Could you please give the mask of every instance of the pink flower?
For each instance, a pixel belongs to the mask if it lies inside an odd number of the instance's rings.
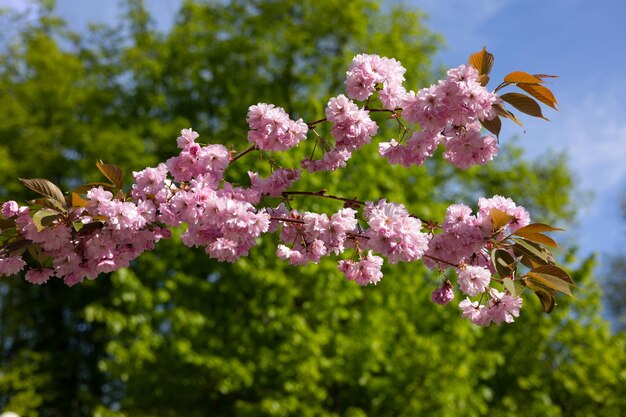
[[[281,107],[276,107],[272,104],[259,103],[250,107],[248,113],[247,120],[250,127],[248,134],[248,142],[256,144],[259,149],[271,151],[283,151],[296,146],[302,141],[306,139],[308,127],[301,118],[296,121],[291,120],[285,111]]]
[[[491,279],[491,275],[490,271],[482,267],[470,266],[464,266],[458,274],[458,280],[459,286],[464,293],[470,296],[476,296],[487,289]]]
[[[451,302],[454,298],[454,293],[452,285],[449,280],[446,279],[442,285],[442,286],[434,290],[431,295],[431,299],[435,304],[445,305]]]
[[[489,302],[489,316],[492,321],[497,324],[501,324],[502,322],[509,323],[513,322],[515,317],[519,317],[519,313],[523,302],[520,297],[514,297],[503,292],[499,292],[494,290],[490,301]]]
[[[0,257],[0,276],[3,275],[9,276],[17,273],[23,269],[26,265],[26,263],[21,257],[17,256],[11,256],[4,258]]]
[[[19,206],[17,202],[12,200],[6,202],[2,204],[2,216],[6,219],[16,216],[19,214]]]
[[[46,283],[52,275],[54,271],[51,269],[32,269],[27,271],[25,275],[25,279],[30,283],[40,285]]]
[[[341,260],[338,264],[338,269],[343,272],[347,279],[355,281],[360,285],[377,284],[383,276],[381,269],[383,263],[383,259],[377,256],[373,256],[371,251],[369,251],[366,257],[356,262],[349,260]]]
[[[195,143],[195,139],[199,138],[199,134],[191,129],[183,129],[181,132],[181,136],[177,138],[177,144],[180,149],[184,149],[189,147]]]
[[[452,131],[452,135],[448,139],[445,145],[447,149],[443,156],[454,165],[459,168],[468,168],[473,165],[483,165],[493,159],[498,152],[498,147],[496,139],[490,136],[486,136],[480,137],[479,126],[474,126],[469,129],[460,130],[456,129]]]

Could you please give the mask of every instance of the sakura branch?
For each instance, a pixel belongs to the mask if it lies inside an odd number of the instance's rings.
[[[144,251],[153,249],[157,241],[171,237],[170,227],[186,226],[181,241],[189,247],[201,247],[210,258],[231,263],[248,254],[264,234],[278,233],[277,257],[295,266],[319,262],[325,257],[338,257],[338,269],[350,280],[362,285],[377,284],[382,278],[383,256],[391,264],[420,261],[444,277],[442,286],[431,295],[436,304],[448,304],[454,297],[453,283],[444,273],[453,267],[460,291],[468,297],[460,303],[462,316],[479,325],[514,321],[522,305],[521,292],[528,288],[537,294],[548,312],[553,308],[556,292],[569,293],[574,281],[555,262],[547,247],[557,244],[543,232],[559,230],[547,225],[531,224],[528,212],[506,197],[480,198],[476,214],[465,204],[450,205],[443,222],[427,221],[409,213],[404,205],[383,199],[368,202],[318,191],[290,190],[303,169],[312,172],[344,168],[352,155],[376,136],[379,127],[369,113],[386,112],[399,126],[400,138],[379,143],[379,154],[391,163],[407,166],[421,164],[440,147],[444,147],[443,157],[458,168],[486,164],[499,152],[496,137],[481,134],[482,126],[498,135],[501,117],[516,119],[505,107],[505,102],[529,114],[529,95],[501,96],[484,88],[494,58],[485,50],[471,56],[470,63],[451,70],[440,83],[414,92],[403,88],[405,70],[397,60],[371,55],[356,55],[346,75],[347,94],[329,98],[324,117],[308,123],[291,119],[285,110],[272,104],[259,103],[250,107],[247,115],[249,147],[237,153],[220,144],[199,145],[197,132],[185,128],[177,139],[179,154],[158,165],[133,173],[134,180],[128,192],[124,191],[122,168],[100,163],[96,166],[111,183],[92,183],[79,187],[66,196],[57,186],[43,179],[21,180],[41,197],[21,206],[14,200],[3,203],[0,224],[0,275],[13,275],[25,269],[26,281],[40,285],[57,276],[69,286],[126,267]],[[224,178],[225,169],[254,151],[284,152],[301,145],[312,130],[316,143],[310,157],[302,161],[299,168],[276,167],[268,178],[248,170],[249,184],[232,184]],[[295,196],[311,196],[335,200],[343,206],[331,214],[295,210],[290,204]],[[513,84],[532,95],[541,93],[541,102],[547,101],[542,77],[519,72],[509,74],[499,89]],[[315,130],[324,123],[330,124],[331,138],[324,138]],[[322,153],[314,160],[316,150]]]

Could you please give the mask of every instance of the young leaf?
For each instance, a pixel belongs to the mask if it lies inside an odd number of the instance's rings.
[[[492,262],[498,273],[501,278],[509,277],[514,276],[516,268],[516,262],[514,258],[505,250],[501,249],[495,249],[492,253]]]
[[[65,205],[65,198],[62,192],[56,185],[49,181],[45,179],[21,179],[20,177],[19,181],[23,183],[27,187],[37,193],[46,197],[49,197]]]
[[[539,284],[544,286],[564,293],[570,296],[572,296],[569,284],[561,279],[551,275],[537,273],[530,271],[532,272],[528,272],[526,280],[527,284],[530,281],[535,284]]]
[[[540,101],[554,109],[557,110],[556,106],[558,103],[556,99],[550,90],[546,87],[542,85],[536,84],[517,83],[516,85],[520,88],[528,93]]]
[[[72,207],[85,207],[89,205],[89,202],[81,197],[80,195],[75,192],[71,192],[71,199]]]
[[[552,247],[557,248],[558,244],[553,239],[546,235],[541,233],[537,233],[527,232],[518,233],[519,229],[515,234],[533,242],[538,243]]]
[[[516,235],[519,233],[537,233],[553,231],[563,231],[563,229],[558,228],[542,223],[534,223],[520,228],[513,234]]]
[[[501,126],[502,126],[501,120],[499,116],[497,116],[490,120],[481,120],[481,123],[483,127],[496,136],[496,138],[498,137],[501,130]]]
[[[49,260],[49,256],[47,256],[39,246],[35,245],[32,245],[27,248],[30,255],[41,265],[43,265],[48,258]]]
[[[478,71],[480,75],[488,75],[493,67],[494,60],[494,56],[490,53],[483,47],[482,51],[472,54],[469,58],[469,64],[473,66]]]
[[[80,221],[75,221],[73,222],[72,223],[73,227],[76,232],[78,232],[84,227],[84,223],[83,223]]]
[[[516,238],[511,238],[515,243],[512,247],[516,256],[521,256],[523,264],[532,268],[536,265],[546,265],[550,264],[553,265],[556,263],[554,258],[550,252],[545,248],[538,244],[524,239]]]
[[[513,221],[513,216],[510,215],[500,210],[492,208],[489,213],[489,215],[492,221],[494,229],[496,231],[502,228],[508,224],[512,219]]]
[[[544,265],[533,268],[530,272],[544,274],[553,276],[565,281],[574,287],[576,285],[570,275],[565,271],[559,267],[555,265]]]
[[[38,211],[33,215],[33,222],[39,233],[51,224],[56,220],[60,219],[63,216],[56,211],[49,209],[42,209]]]
[[[493,106],[497,109],[497,110],[499,114],[513,121],[521,127],[523,128],[523,125],[519,119],[512,113],[504,108],[502,105],[497,104]]]
[[[555,300],[554,294],[544,290],[538,290],[534,291],[537,296],[541,301],[544,312],[551,313],[556,305]]]
[[[504,82],[515,83],[523,83],[536,84],[541,83],[544,81],[540,78],[525,72],[521,71],[516,71],[508,74],[504,77]]]
[[[517,109],[529,115],[547,120],[543,115],[541,109],[539,105],[535,100],[528,96],[524,94],[518,93],[506,93],[500,96],[504,101],[510,104]]]
[[[96,163],[97,167],[103,175],[113,183],[120,191],[123,187],[123,170],[118,166],[110,164],[105,164],[100,161]]]
[[[559,78],[559,76],[557,75],[539,74],[533,74],[533,76],[541,79],[546,78]]]
[[[513,280],[509,278],[504,278],[503,281],[503,285],[506,290],[509,291],[510,294],[515,297],[519,297],[522,293],[524,291],[525,287],[519,280]]]

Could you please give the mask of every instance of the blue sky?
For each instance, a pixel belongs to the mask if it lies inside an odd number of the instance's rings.
[[[622,221],[619,207],[620,196],[626,192],[626,79],[623,74],[626,64],[623,42],[626,38],[626,2],[616,1],[549,0],[405,0],[404,3],[418,7],[428,14],[427,27],[443,35],[448,46],[435,57],[437,63],[450,67],[466,62],[468,55],[486,46],[496,58],[492,79],[496,81],[512,70],[561,75],[551,87],[560,103],[560,111],[545,110],[551,123],[524,117],[526,134],[510,122],[505,124],[500,138],[505,141],[517,134],[530,157],[537,157],[550,151],[567,152],[571,166],[582,189],[595,193],[594,199],[581,204],[580,225],[570,227],[584,252],[617,252],[625,242],[626,221]],[[74,30],[82,30],[89,21],[114,21],[118,14],[117,0],[57,0],[57,9]],[[171,23],[181,0],[146,0],[160,28],[167,28]],[[22,9],[30,3],[26,0],[0,0],[0,5]],[[402,3],[398,0],[387,0],[387,3]]]

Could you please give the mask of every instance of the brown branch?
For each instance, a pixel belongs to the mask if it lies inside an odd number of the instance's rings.
[[[259,149],[255,146],[257,145],[255,144],[253,145],[252,145],[248,148],[237,154],[231,159],[230,164],[231,164],[240,158],[253,151],[257,150]]]
[[[282,193],[285,198],[289,195],[306,195],[319,197],[337,200],[346,203],[353,205],[357,205],[361,206],[365,205],[365,202],[360,201],[353,198],[352,199],[326,194],[326,189],[321,190],[316,192],[310,191],[286,191]]]

